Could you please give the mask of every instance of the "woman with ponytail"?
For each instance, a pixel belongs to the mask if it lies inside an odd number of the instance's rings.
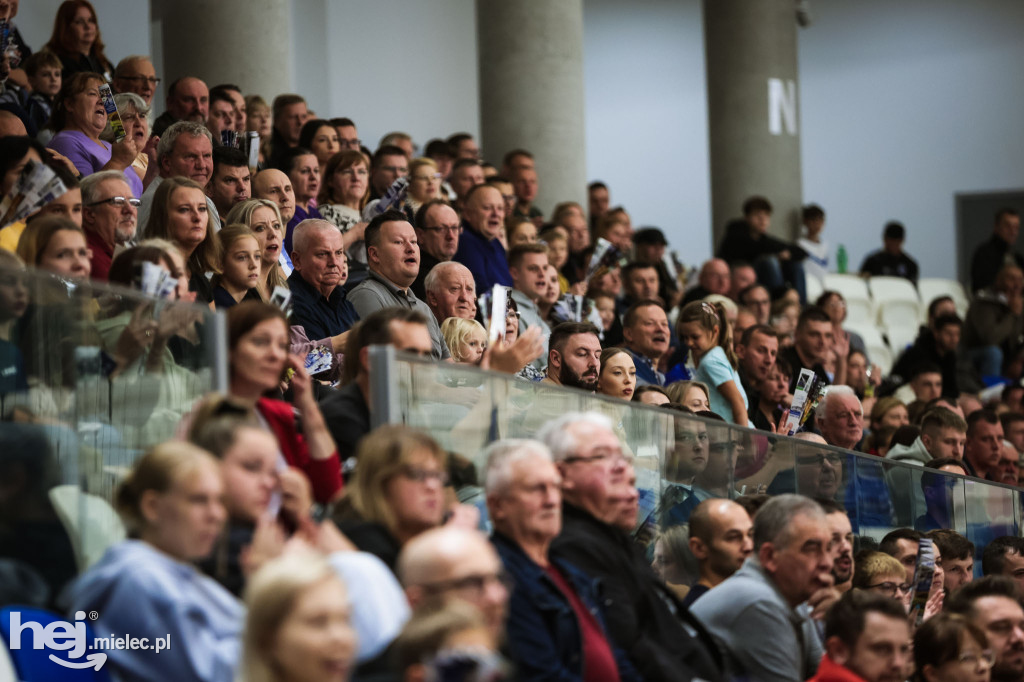
[[[703,301],[695,301],[686,305],[680,313],[677,324],[677,333],[680,341],[690,349],[687,363],[694,380],[705,383],[709,388],[709,399],[711,410],[738,425],[747,426],[749,422],[747,401],[737,369],[737,360],[733,347],[732,331],[721,304],[713,304]]]

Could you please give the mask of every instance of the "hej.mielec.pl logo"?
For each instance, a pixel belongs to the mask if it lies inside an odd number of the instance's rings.
[[[22,623],[20,611],[10,611],[9,646],[11,650],[18,650],[24,647],[29,648],[29,641],[23,644],[21,636],[31,637],[31,648],[38,650],[44,649],[65,652],[66,659],[50,654],[48,658],[56,664],[69,668],[78,669],[93,668],[98,671],[107,660],[107,654],[101,652],[89,653],[84,660],[75,660],[82,658],[89,646],[85,612],[79,611],[75,613],[75,622],[53,621],[44,626],[40,622],[30,621]]]

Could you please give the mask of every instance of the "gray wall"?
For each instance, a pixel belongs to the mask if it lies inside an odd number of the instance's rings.
[[[804,199],[821,203],[829,213],[826,235],[833,245],[845,242],[853,266],[880,243],[881,225],[890,218],[903,220],[909,228],[908,248],[928,276],[956,276],[954,192],[1024,188],[1024,139],[1019,130],[1020,111],[1024,111],[1024,44],[1018,35],[1024,23],[1024,3],[1014,0],[812,0],[813,26],[798,33]],[[584,30],[587,176],[610,183],[613,202],[627,205],[636,223],[662,226],[685,262],[697,263],[711,252],[704,62],[700,0],[584,0]],[[361,137],[372,147],[383,133],[402,127],[419,142],[458,130],[479,131],[474,0],[374,0],[294,0],[291,30],[296,90],[306,95],[319,115],[349,115],[359,123]],[[96,0],[110,58],[160,49],[150,38],[148,3],[141,0]],[[17,23],[34,49],[47,41],[58,0],[22,1]]]

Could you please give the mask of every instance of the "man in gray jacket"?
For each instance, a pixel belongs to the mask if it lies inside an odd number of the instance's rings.
[[[831,535],[824,511],[817,502],[803,496],[787,494],[775,497],[765,504],[754,518],[754,553],[735,574],[709,591],[691,606],[691,611],[713,635],[722,650],[728,673],[735,677],[766,682],[804,680],[814,675],[823,653],[822,643],[809,613],[813,609],[821,610],[839,597],[833,588]]]

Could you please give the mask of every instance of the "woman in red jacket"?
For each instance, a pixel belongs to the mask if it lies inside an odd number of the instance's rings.
[[[289,326],[285,315],[275,306],[255,301],[241,303],[231,308],[227,314],[229,356],[230,396],[253,407],[266,427],[275,435],[282,455],[287,464],[304,472],[312,485],[314,499],[322,504],[336,500],[342,492],[340,462],[335,444],[315,400],[310,377],[304,369],[302,359],[289,354]],[[287,368],[295,370],[290,382],[295,400],[293,404],[263,396],[279,385]]]

